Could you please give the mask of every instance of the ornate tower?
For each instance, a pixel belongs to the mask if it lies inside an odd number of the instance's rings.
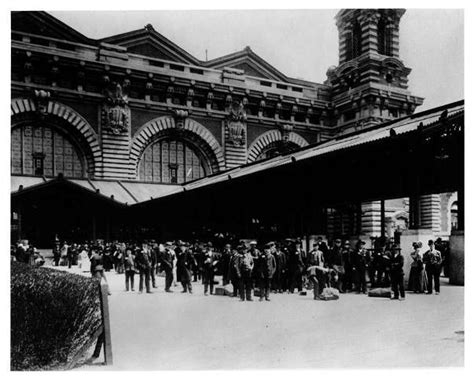
[[[328,78],[327,83],[333,87],[332,95],[334,116],[336,125],[336,133],[344,133],[376,124],[413,113],[416,107],[422,104],[423,98],[412,96],[408,89],[408,76],[411,70],[405,66],[399,56],[399,27],[400,19],[406,10],[401,9],[345,9],[338,12],[336,16],[336,22],[339,33],[339,65],[335,67],[329,67],[327,74]]]

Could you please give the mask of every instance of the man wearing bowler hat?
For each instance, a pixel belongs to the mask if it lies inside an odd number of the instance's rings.
[[[171,249],[173,247],[173,243],[171,242],[166,242],[165,247],[165,251],[162,257],[162,269],[164,270],[165,274],[165,291],[168,292],[172,292],[171,289],[170,290],[173,280],[173,274],[174,254]]]
[[[429,250],[424,253],[423,257],[423,261],[426,265],[426,271],[428,279],[428,290],[427,294],[432,294],[433,288],[433,279],[434,281],[435,291],[438,295],[440,292],[440,274],[441,270],[442,260],[441,252],[435,248],[435,244],[433,240],[428,241]]]

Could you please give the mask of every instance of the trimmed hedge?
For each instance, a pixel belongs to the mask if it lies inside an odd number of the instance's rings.
[[[53,370],[64,369],[80,349],[89,343],[92,336],[98,330],[102,323],[99,292],[99,280],[48,268],[30,266],[22,263],[11,262],[11,370]]]

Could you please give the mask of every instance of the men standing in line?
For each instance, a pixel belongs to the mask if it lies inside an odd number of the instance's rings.
[[[202,275],[202,258],[203,254],[198,242],[196,241],[195,241],[192,247],[192,251],[194,258],[196,262],[196,266],[193,269],[193,282],[196,282],[201,279]]]
[[[309,265],[313,265],[324,266],[325,262],[324,253],[319,249],[320,243],[318,242],[313,242],[313,247],[308,256],[308,261]]]
[[[260,293],[260,302],[265,298],[266,301],[270,301],[269,297],[271,280],[275,271],[276,267],[276,262],[274,257],[272,254],[272,250],[275,246],[274,242],[270,242],[265,246],[264,253],[259,257],[258,262],[258,273]]]
[[[149,248],[150,258],[151,267],[150,272],[150,276],[153,288],[157,288],[156,279],[156,267],[158,263],[158,246],[154,241]]]
[[[152,293],[150,289],[150,283],[151,261],[151,257],[149,252],[148,245],[143,244],[141,250],[138,251],[138,255],[136,257],[136,264],[138,268],[140,277],[139,282],[139,293],[143,293],[143,285],[145,285],[146,293]]]
[[[204,295],[208,296],[208,288],[210,294],[213,295],[214,279],[215,271],[218,261],[217,256],[214,252],[213,247],[211,242],[209,242],[207,248],[206,252],[204,256],[203,269]]]
[[[188,246],[180,241],[177,249],[177,276],[182,285],[183,289],[182,294],[187,292],[192,293],[192,286],[191,282],[192,278],[192,270],[196,262],[192,253],[187,247]]]
[[[403,256],[400,253],[400,249],[399,245],[393,244],[391,249],[392,251],[390,272],[391,274],[392,289],[394,293],[394,297],[391,299],[399,299],[400,296],[403,301],[405,299],[404,280],[404,274],[403,270],[404,260]]]
[[[165,246],[165,250],[162,256],[161,266],[165,273],[165,291],[168,292],[172,292],[171,289],[170,290],[173,280],[173,273],[174,255],[171,249],[173,245],[171,242],[167,242]]]
[[[229,271],[230,261],[232,254],[231,246],[230,244],[226,244],[222,253],[221,259],[222,275],[223,277],[222,284],[225,285],[229,284]]]
[[[237,250],[233,250],[229,263],[229,268],[228,266],[229,274],[229,278],[233,287],[233,297],[239,296],[240,284],[241,277],[240,264],[242,256],[240,252],[242,251],[244,247],[243,245],[238,245]]]
[[[332,248],[328,252],[328,256],[325,260],[328,267],[334,270],[334,274],[332,275],[331,286],[336,287],[341,293],[343,290],[343,283],[345,279],[345,272],[343,264],[342,255],[342,239],[338,238],[334,240],[334,244]]]
[[[275,247],[274,250],[275,250],[274,255],[276,263],[276,269],[272,281],[272,289],[276,292],[282,293],[284,288],[286,288],[286,284],[284,284],[284,281],[286,273],[286,255],[282,251],[280,247]]]
[[[344,246],[342,252],[342,259],[344,270],[345,271],[344,278],[342,284],[342,293],[349,292],[352,290],[352,269],[351,252],[350,243],[347,239],[344,243]]]
[[[296,287],[300,293],[302,290],[302,274],[304,270],[304,263],[302,258],[301,247],[299,244],[291,240],[289,244],[288,271],[290,280],[290,285],[289,292],[293,294]]]
[[[60,259],[61,255],[60,248],[60,243],[59,239],[57,235],[55,235],[55,239],[53,249],[53,258],[55,266],[58,266],[59,264]]]
[[[327,257],[329,249],[327,244],[320,235],[317,239],[318,249],[322,252],[325,259],[327,259]]]
[[[440,293],[440,275],[442,263],[442,259],[441,252],[435,248],[433,239],[428,241],[429,249],[423,256],[423,261],[426,265],[426,271],[428,279],[428,289],[427,294],[432,294],[433,288],[433,279],[434,281],[435,291],[436,295]]]
[[[366,283],[366,272],[368,263],[366,251],[364,247],[365,243],[364,241],[359,240],[356,245],[355,249],[352,253],[352,266],[354,273],[355,293],[366,293],[367,288]]]
[[[254,263],[253,258],[250,252],[247,248],[243,247],[242,250],[243,254],[240,260],[240,270],[241,274],[240,285],[240,300],[243,301],[247,300],[248,301],[252,301],[252,271],[254,267]]]
[[[253,259],[256,260],[260,257],[261,254],[260,250],[256,247],[258,242],[254,241],[250,241],[249,246],[249,252]],[[252,273],[252,289],[253,289],[257,286],[258,282],[257,270],[255,268]]]
[[[131,287],[131,291],[134,291],[134,287],[135,263],[135,258],[130,249],[131,248],[127,248],[126,252],[126,256],[124,262],[125,277],[125,281],[126,291],[128,291]]]

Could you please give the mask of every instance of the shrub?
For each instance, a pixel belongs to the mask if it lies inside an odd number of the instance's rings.
[[[64,369],[67,365],[82,348],[89,343],[92,336],[102,324],[98,280],[48,268],[30,266],[22,263],[11,262],[11,370],[41,370]]]

